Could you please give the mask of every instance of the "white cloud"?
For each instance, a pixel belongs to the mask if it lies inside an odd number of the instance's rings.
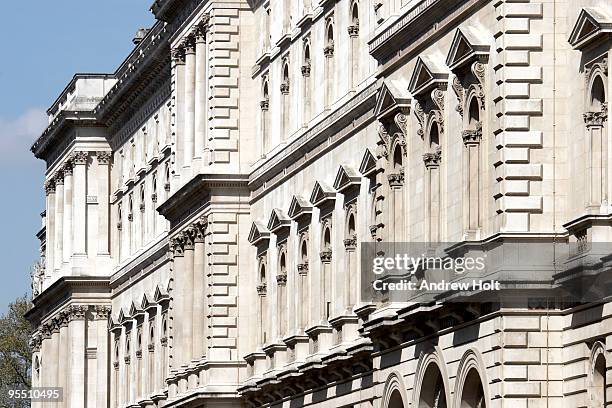
[[[13,119],[7,119],[0,117],[0,164],[13,164],[22,165],[30,162],[33,157],[30,148],[33,143],[41,134],[48,123],[47,116],[44,109],[38,108],[33,108],[26,111],[19,116]]]

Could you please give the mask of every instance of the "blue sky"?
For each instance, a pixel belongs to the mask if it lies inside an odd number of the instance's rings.
[[[106,0],[102,1],[63,0],[59,1],[16,1],[4,3],[2,12],[5,17],[0,27],[0,48],[2,53],[0,68],[0,164],[2,198],[0,204],[3,230],[0,234],[0,245],[2,286],[0,284],[0,313],[4,313],[11,300],[30,291],[29,270],[38,257],[38,244],[35,234],[41,227],[40,214],[44,206],[43,181],[44,163],[33,158],[28,148],[45,127],[46,121],[45,110],[56,98],[75,72],[113,72],[133,47],[131,40],[139,27],[149,27],[153,22],[153,16],[148,10],[152,0]]]

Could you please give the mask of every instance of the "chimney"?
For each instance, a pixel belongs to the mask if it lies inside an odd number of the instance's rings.
[[[140,28],[136,33],[132,41],[135,45],[138,45],[144,38],[147,34],[149,30],[150,29],[144,28]]]

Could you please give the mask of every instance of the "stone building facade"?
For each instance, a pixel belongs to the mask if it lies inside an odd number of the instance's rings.
[[[507,286],[528,294],[524,302],[513,301],[512,291],[495,303],[466,299],[463,303],[367,302],[362,297],[361,245],[381,242],[453,242],[475,246],[523,240],[577,245],[583,255],[594,243],[611,241],[612,135],[607,117],[607,100],[611,88],[612,6],[597,0],[270,0],[242,1],[156,0],[151,8],[157,23],[136,35],[134,49],[113,74],[77,74],[48,110],[49,126],[31,148],[35,156],[46,161],[46,207],[40,237],[42,259],[33,276],[34,306],[27,316],[34,325],[32,385],[64,387],[63,403],[34,403],[39,407],[284,407],[402,408],[603,407],[612,400],[612,304],[604,293],[592,302],[562,303],[554,290],[571,281],[609,271],[608,254],[589,254],[592,268],[575,268],[563,275],[534,270],[506,279]]]

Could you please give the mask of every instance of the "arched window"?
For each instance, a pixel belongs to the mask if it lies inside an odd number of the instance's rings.
[[[394,390],[391,395],[390,399],[389,400],[388,408],[404,408],[403,401],[400,393],[398,390]]]
[[[394,172],[398,172],[398,173],[402,170],[403,166],[402,148],[398,145],[394,150],[393,157],[393,166]]]
[[[597,75],[594,79],[591,87],[590,98],[591,111],[596,112],[601,112],[606,101],[606,98],[604,84],[601,76]]]
[[[434,122],[431,127],[429,141],[431,150],[434,151],[438,150],[440,146],[439,135],[439,128],[437,122]]]
[[[307,126],[307,125],[311,118],[311,104],[312,84],[312,80],[310,79],[311,71],[311,59],[310,44],[309,39],[305,39],[304,44],[303,61],[301,69],[303,80],[303,105],[302,120],[303,126]]]
[[[171,191],[170,190],[170,168],[168,163],[166,163],[165,170],[165,179],[164,190],[167,192]]]
[[[325,55],[325,109],[328,109],[333,102],[335,96],[334,94],[335,76],[334,53],[334,30],[333,19],[329,17],[327,23],[325,38],[324,57]]]
[[[269,93],[268,82],[265,78],[262,87],[262,98],[260,102],[261,114],[261,150],[260,154],[264,158],[270,147],[269,134],[269,115],[268,111],[269,107]]]
[[[35,377],[36,381],[40,381],[40,375],[41,367],[40,360],[38,356],[35,357],[34,365],[34,369]]]
[[[266,317],[268,309],[266,296],[267,292],[267,281],[265,259],[265,255],[260,257],[258,273],[258,281],[257,292],[259,296],[258,311],[257,310],[258,317],[257,321],[258,337],[259,344],[262,345],[267,342],[267,324]]]
[[[278,327],[278,333],[281,338],[286,334],[287,324],[287,315],[286,311],[287,305],[286,289],[287,277],[287,269],[286,248],[285,244],[282,244],[279,249],[280,253],[279,260],[279,265],[277,277],[277,305]]]
[[[589,407],[595,408],[596,407],[606,407],[608,403],[606,393],[607,386],[606,377],[606,367],[605,346],[600,342],[596,342],[593,347],[591,358],[591,362],[589,388],[589,395],[590,403]]]
[[[468,109],[468,113],[466,126],[468,130],[476,130],[480,123],[480,110],[477,99],[478,98],[472,97],[469,104]]]
[[[350,39],[350,65],[351,67],[349,71],[350,77],[349,83],[351,88],[355,87],[360,79],[359,64],[361,59],[359,56],[359,9],[358,2],[353,2],[350,10],[351,24],[348,28],[348,32]]]
[[[473,367],[468,373],[467,377],[466,377],[462,391],[460,408],[486,408],[483,386],[478,371]]]
[[[438,367],[435,363],[430,363],[427,368],[424,375],[421,386],[421,389],[418,402],[418,408],[447,408],[446,393],[442,376]]]
[[[290,124],[290,71],[289,64],[286,58],[283,63],[282,74],[282,79],[280,88],[281,94],[282,103],[281,130],[281,141],[286,140],[291,129]]]
[[[320,256],[322,264],[321,283],[322,297],[321,295],[322,303],[321,305],[322,317],[325,321],[330,318],[332,310],[332,300],[331,296],[332,292],[332,267],[331,263],[332,257],[332,247],[330,219],[325,219],[323,227],[321,252]]]

